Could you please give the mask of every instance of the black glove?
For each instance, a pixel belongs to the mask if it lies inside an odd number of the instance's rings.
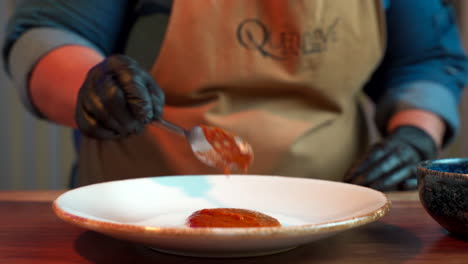
[[[346,174],[344,180],[350,183],[366,186],[375,189],[383,191],[398,190],[409,190],[417,188],[416,168],[418,163],[423,160],[432,159],[437,156],[437,149],[432,137],[422,130],[413,126],[403,126],[396,129],[390,135],[380,142],[373,145],[363,158],[354,164]]]
[[[145,125],[158,118],[162,115],[162,109],[165,101],[165,97],[163,92],[148,73],[139,66],[136,61],[126,56],[120,55],[114,55],[109,57],[91,69],[88,73],[85,81],[79,91],[75,116],[75,120],[81,132],[88,136],[101,139],[114,139],[123,138],[135,133],[139,133],[144,129]]]

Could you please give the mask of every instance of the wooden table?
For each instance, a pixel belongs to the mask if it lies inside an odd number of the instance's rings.
[[[468,263],[468,243],[451,237],[434,221],[426,213],[421,206],[415,193],[396,193],[388,195],[394,203],[392,209],[388,215],[376,222],[340,233],[332,237],[314,242],[285,253],[261,257],[237,259],[207,259],[175,256],[156,252],[142,246],[115,239],[70,225],[57,218],[51,210],[51,201],[61,193],[57,191],[34,192],[0,192],[0,263],[15,264],[97,263],[102,264],[108,263],[117,264],[133,263],[184,264],[198,263],[211,264],[217,263],[242,264],[258,263],[262,264],[351,263],[409,263],[422,263],[426,264],[437,263]]]

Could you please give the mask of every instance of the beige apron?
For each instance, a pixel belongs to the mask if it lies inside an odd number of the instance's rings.
[[[166,94],[165,118],[186,128],[201,124],[217,126],[233,131],[251,143],[256,158],[248,173],[340,180],[347,169],[366,144],[366,129],[359,105],[362,87],[379,63],[384,49],[383,12],[380,0],[217,0],[193,1],[175,0],[165,38],[158,58],[151,72]],[[100,141],[88,138],[83,139],[80,151],[79,185],[104,181],[149,176],[222,173],[222,171],[205,166],[194,157],[187,143],[182,137],[155,126],[149,126],[142,134],[118,141]]]

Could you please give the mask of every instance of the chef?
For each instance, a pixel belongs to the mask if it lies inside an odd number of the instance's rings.
[[[4,47],[4,58],[8,71],[28,108],[39,117],[79,130],[80,135],[77,185],[148,176],[220,173],[196,159],[185,139],[151,123],[161,117],[188,129],[199,124],[219,127],[236,133],[251,144],[255,157],[248,173],[345,181],[384,190],[416,188],[415,166],[419,161],[436,157],[439,150],[451,142],[459,129],[457,106],[466,78],[467,60],[461,48],[452,8],[440,0],[350,0],[204,0],[194,1],[180,0],[114,1],[96,0],[31,0],[20,4],[10,22]],[[376,122],[383,136],[381,141],[371,146],[362,103],[367,95],[376,102]]]

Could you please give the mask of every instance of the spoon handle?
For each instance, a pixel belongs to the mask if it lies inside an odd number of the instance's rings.
[[[165,128],[182,136],[188,137],[189,135],[189,131],[175,124],[161,118],[160,118],[156,120],[152,123],[161,126]]]

